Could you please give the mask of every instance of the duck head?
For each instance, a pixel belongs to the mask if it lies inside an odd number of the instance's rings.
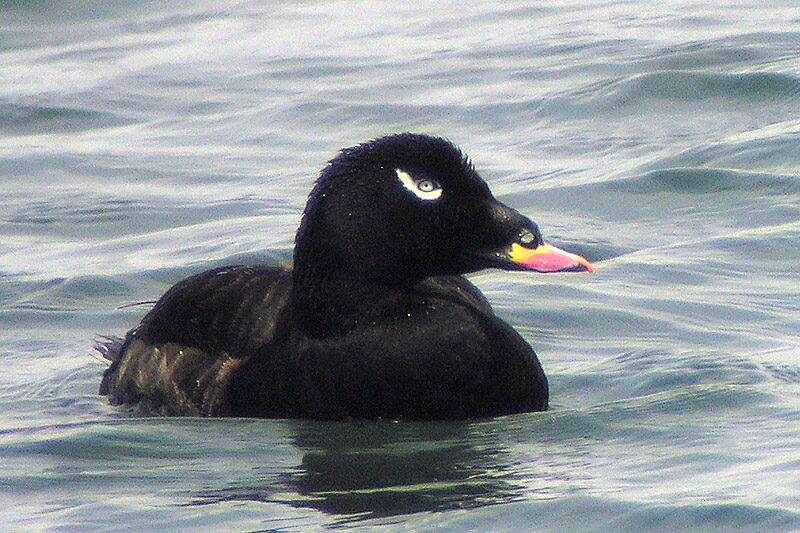
[[[323,170],[310,195],[296,239],[295,270],[313,262],[318,276],[320,268],[344,270],[361,278],[399,285],[413,283],[430,276],[468,273],[487,268],[541,272],[593,272],[593,266],[585,259],[545,243],[538,227],[533,221],[495,199],[485,182],[460,150],[444,139],[418,134],[405,133],[380,138],[342,151]]]

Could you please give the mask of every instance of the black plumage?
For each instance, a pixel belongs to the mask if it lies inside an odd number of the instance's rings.
[[[525,269],[508,255],[513,242],[532,250],[543,244],[536,224],[494,199],[484,181],[455,146],[439,138],[409,133],[384,137],[340,152],[324,169],[311,192],[296,239],[293,270],[264,266],[232,266],[203,272],[173,286],[125,339],[104,349],[113,363],[103,376],[100,393],[108,394],[112,403],[139,403],[151,412],[174,415],[243,416],[255,417],[449,419],[543,410],[548,407],[548,382],[533,349],[507,324],[495,315],[482,294],[462,274],[489,267]]]

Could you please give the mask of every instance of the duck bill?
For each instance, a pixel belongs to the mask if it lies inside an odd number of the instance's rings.
[[[535,248],[527,248],[517,243],[513,243],[508,253],[508,258],[518,269],[544,273],[567,272],[594,272],[594,267],[588,260],[578,255],[570,253],[550,245],[543,243]]]

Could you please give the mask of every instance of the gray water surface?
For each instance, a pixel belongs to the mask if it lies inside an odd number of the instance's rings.
[[[301,2],[3,2],[0,6],[0,373],[0,520],[7,528],[172,528],[280,529],[389,526],[399,529],[709,529],[800,530],[800,8],[795,2],[743,3],[615,2],[441,3],[433,7],[400,3]],[[587,256],[596,263],[596,275],[537,275],[490,271],[471,276],[497,309],[534,346],[550,378],[552,408],[544,413],[451,423],[391,423],[139,418],[96,395],[103,364],[89,356],[95,334],[123,334],[148,310],[123,304],[155,299],[178,279],[217,265],[290,259],[294,232],[314,176],[337,149],[384,134],[408,130],[446,136],[467,151],[500,199],[536,219],[549,241]]]

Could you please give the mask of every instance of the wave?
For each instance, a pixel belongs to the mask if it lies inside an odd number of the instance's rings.
[[[731,191],[751,192],[756,190],[778,195],[790,193],[800,193],[800,176],[767,174],[715,168],[667,168],[646,173],[637,177],[603,182],[596,185],[597,189],[643,194],[663,192],[671,192],[687,194],[700,193],[704,194]]]
[[[727,138],[719,142],[705,143],[657,160],[639,170],[652,170],[676,167],[712,167],[745,170],[756,173],[791,174],[800,173],[797,156],[800,151],[800,122],[794,116],[791,120],[776,122],[764,127]]]
[[[800,194],[800,175],[746,171],[736,169],[681,166],[649,170],[636,175],[574,185],[560,185],[526,192],[503,195],[504,200],[522,205],[531,198],[535,198],[538,209],[556,210],[561,209],[585,211],[596,204],[606,213],[613,209],[615,204],[609,194],[650,195],[647,205],[663,204],[665,200],[657,193],[671,193],[675,195],[703,195],[721,193],[757,193],[758,197],[782,196]],[[748,196],[747,200],[752,200],[754,196]]]
[[[615,105],[628,105],[653,100],[669,100],[688,101],[712,98],[727,99],[736,99],[746,102],[756,102],[766,100],[782,99],[794,101],[800,99],[800,79],[787,74],[767,72],[730,74],[689,71],[664,71],[634,76],[611,86],[608,102]]]
[[[724,73],[695,70],[667,70],[634,75],[611,81],[599,82],[549,98],[541,103],[536,112],[542,118],[603,118],[624,117],[649,112],[656,114],[694,114],[700,110],[717,115],[733,112],[748,114],[757,113],[762,121],[765,107],[777,114],[774,121],[795,118],[797,106],[800,102],[800,78],[789,74],[770,72]]]
[[[555,528],[570,531],[601,531],[605,530],[628,531],[667,531],[671,530],[710,531],[735,529],[744,531],[791,530],[800,527],[800,514],[790,507],[785,508],[734,503],[705,503],[699,498],[695,504],[659,504],[642,500],[624,500],[607,496],[601,497],[572,494],[558,499],[542,498],[510,503],[502,506],[490,506],[467,513],[443,515],[438,513],[418,519],[415,523],[417,528],[444,528],[450,530],[492,530],[503,524],[510,524],[533,531],[548,531],[554,523],[559,525]],[[397,522],[388,519],[362,522],[368,526],[393,525]]]
[[[35,106],[6,103],[0,103],[0,132],[13,135],[32,135],[58,133],[68,133],[95,129],[116,127],[128,124],[133,121],[116,114],[86,109],[39,105]]]

